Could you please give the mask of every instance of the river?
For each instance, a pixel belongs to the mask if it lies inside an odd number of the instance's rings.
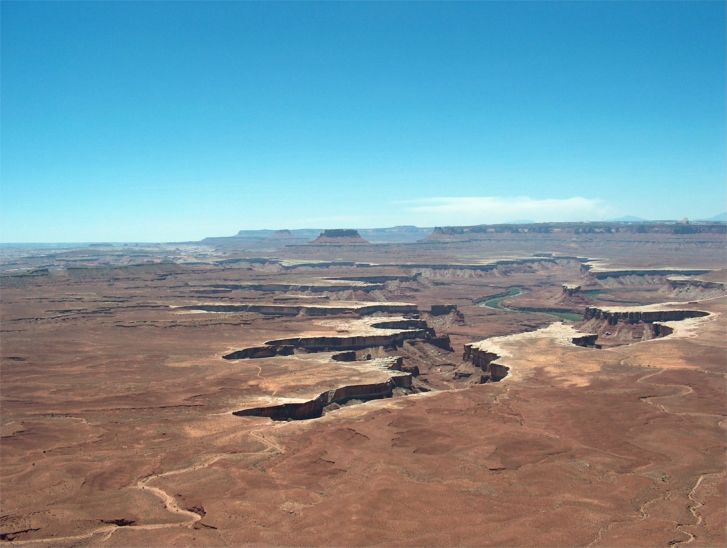
[[[524,294],[525,292],[521,287],[511,287],[505,292],[494,295],[480,303],[479,306],[496,310],[519,313],[539,313],[549,315],[565,321],[575,322],[583,320],[582,314],[566,311],[559,311],[547,309],[529,308],[511,308],[503,305],[503,300]]]

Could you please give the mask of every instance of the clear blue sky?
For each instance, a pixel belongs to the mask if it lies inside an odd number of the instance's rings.
[[[2,2],[2,168],[0,241],[172,241],[231,234],[242,228],[354,227],[485,223],[512,220],[578,220],[634,215],[650,218],[710,217],[727,209],[725,150],[725,6],[724,2],[562,3],[264,3]]]

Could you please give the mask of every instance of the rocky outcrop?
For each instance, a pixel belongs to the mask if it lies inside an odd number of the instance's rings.
[[[724,283],[717,281],[710,281],[697,279],[688,277],[675,276],[666,278],[666,291],[675,299],[688,301],[712,298],[724,295],[727,288]]]
[[[562,286],[562,293],[567,296],[571,297],[577,294],[581,291],[581,285],[569,283],[563,283]]]
[[[384,367],[398,372],[386,381],[371,383],[348,385],[324,392],[315,398],[307,401],[299,402],[289,402],[276,405],[250,408],[232,412],[237,416],[249,416],[266,417],[276,420],[305,420],[321,417],[326,411],[348,403],[354,400],[360,402],[393,397],[398,392],[403,395],[412,392],[412,375],[402,371],[402,357],[397,357],[379,359]]]
[[[578,328],[596,334],[596,339],[584,338],[580,341],[573,340],[574,344],[599,348],[632,344],[670,335],[674,332],[674,327],[663,322],[675,322],[695,318],[709,316],[708,312],[697,310],[685,310],[660,308],[656,305],[648,305],[639,307],[608,308],[588,307],[586,311],[585,320]]]
[[[442,335],[438,336],[434,336],[426,340],[428,343],[447,351],[453,351],[450,338],[448,335]]]
[[[226,354],[222,358],[230,360],[289,355],[293,349],[299,349],[310,352],[345,351],[359,350],[373,347],[396,348],[401,346],[407,340],[422,340],[447,350],[451,350],[451,345],[448,336],[437,336],[434,329],[430,328],[424,320],[415,319],[395,318],[397,319],[383,319],[369,324],[371,328],[394,331],[380,334],[370,333],[358,335],[340,335],[286,338],[266,341],[264,345],[244,349]],[[266,348],[273,349],[266,352]]]
[[[690,318],[709,316],[708,312],[696,310],[654,309],[656,310],[625,308],[609,308],[587,307],[585,311],[584,318],[586,321],[594,319],[606,320],[609,324],[614,325],[619,322],[637,323],[642,322],[651,323],[655,322],[678,321]]]
[[[496,363],[495,360],[501,357],[497,354],[481,349],[475,344],[465,344],[464,349],[463,360],[471,363],[476,367],[482,370],[481,383],[492,382],[497,382],[506,377],[509,371],[509,367]]]
[[[346,362],[351,362],[356,361],[357,357],[355,351],[346,351],[331,355],[331,359],[335,361]]]
[[[725,290],[725,284],[718,282],[708,281],[696,279],[684,278],[667,278],[667,284],[671,289],[688,288],[714,289],[717,290]]]
[[[324,231],[310,244],[340,245],[363,244],[367,244],[370,243],[360,236],[357,230],[351,229],[329,229]]]

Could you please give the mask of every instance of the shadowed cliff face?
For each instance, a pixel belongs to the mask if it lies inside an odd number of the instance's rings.
[[[605,320],[610,324],[614,325],[620,321],[631,323],[639,323],[644,322],[648,323],[670,321],[678,321],[690,318],[709,316],[708,312],[697,310],[673,310],[669,309],[659,310],[608,309],[593,307],[587,307],[584,316],[584,320],[598,319]]]
[[[588,307],[585,312],[585,321],[578,327],[595,335],[585,337],[575,344],[598,348],[606,346],[616,346],[640,342],[669,335],[673,332],[673,328],[663,323],[708,316],[708,312],[697,310],[683,310],[665,309],[657,310],[626,308],[608,308]]]
[[[320,417],[326,412],[334,410],[343,405],[393,397],[393,396],[410,394],[416,391],[412,386],[412,374],[401,371],[403,360],[399,358],[388,358],[388,368],[396,372],[386,381],[371,383],[342,386],[322,393],[315,398],[301,402],[291,402],[268,406],[256,407],[232,412],[237,416],[248,416],[267,417],[273,420],[306,420]]]
[[[224,355],[223,358],[229,360],[257,358],[291,354],[294,349],[300,349],[310,352],[357,350],[374,347],[384,347],[393,348],[401,346],[407,340],[424,340],[444,349],[451,350],[448,336],[437,336],[434,330],[427,325],[426,321],[418,319],[383,319],[369,325],[379,329],[401,330],[393,333],[376,334],[302,337],[279,339],[268,341],[262,346],[250,347]]]
[[[497,354],[477,348],[472,344],[466,344],[464,348],[463,360],[471,363],[476,367],[482,370],[482,374],[478,380],[478,383],[497,382],[506,377],[509,371],[508,367],[494,362],[501,357]]]
[[[609,278],[614,278],[634,276],[647,277],[663,277],[673,275],[678,275],[691,276],[705,274],[710,270],[702,269],[632,269],[614,270],[600,270],[592,271],[589,265],[584,264],[581,268],[584,273],[588,273],[595,278],[599,280],[603,280]]]

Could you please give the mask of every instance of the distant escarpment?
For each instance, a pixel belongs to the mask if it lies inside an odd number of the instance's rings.
[[[700,300],[724,295],[727,288],[724,283],[715,281],[709,281],[686,277],[678,276],[666,278],[668,293],[674,298],[686,300]]]
[[[678,321],[690,318],[709,316],[709,313],[701,310],[685,310],[665,309],[645,310],[638,307],[610,308],[587,307],[584,316],[585,320],[597,319],[606,320],[609,324],[614,325],[620,321],[631,323],[647,322],[647,323],[671,321]]]
[[[267,237],[271,240],[280,240],[293,242],[294,241],[305,242],[304,238],[296,235],[288,229],[282,229],[274,231],[274,232]]]
[[[599,280],[603,280],[609,278],[615,278],[635,276],[649,277],[678,275],[687,276],[702,275],[711,271],[707,269],[601,269],[593,268],[592,265],[582,264],[581,269],[582,273],[587,273]]]
[[[239,304],[200,304],[176,307],[177,310],[185,310],[226,313],[240,313],[247,312],[270,316],[295,316],[303,314],[309,316],[332,316],[352,313],[363,316],[379,313],[414,314],[418,313],[417,305],[402,303],[373,303],[359,304],[354,302],[347,306],[339,304],[335,305],[315,304],[310,305],[300,304],[271,304],[261,303]]]
[[[357,230],[351,229],[329,229],[323,231],[311,244],[343,245],[360,244],[368,244],[369,242],[360,236]]]
[[[602,234],[632,234],[636,235],[645,234],[715,234],[722,235],[727,234],[727,224],[720,222],[711,222],[688,224],[673,222],[645,222],[641,223],[623,222],[603,222],[567,223],[512,223],[466,226],[457,226],[435,227],[428,240],[442,240],[470,238],[480,239],[489,235],[506,234],[549,234],[554,233],[595,235]]]
[[[289,292],[320,293],[342,291],[358,291],[369,292],[384,289],[385,285],[382,283],[372,283],[351,281],[347,283],[333,283],[338,280],[323,280],[313,283],[284,283],[280,282],[260,283],[230,284],[214,284],[202,289],[206,291],[213,290],[235,290],[265,292]]]

